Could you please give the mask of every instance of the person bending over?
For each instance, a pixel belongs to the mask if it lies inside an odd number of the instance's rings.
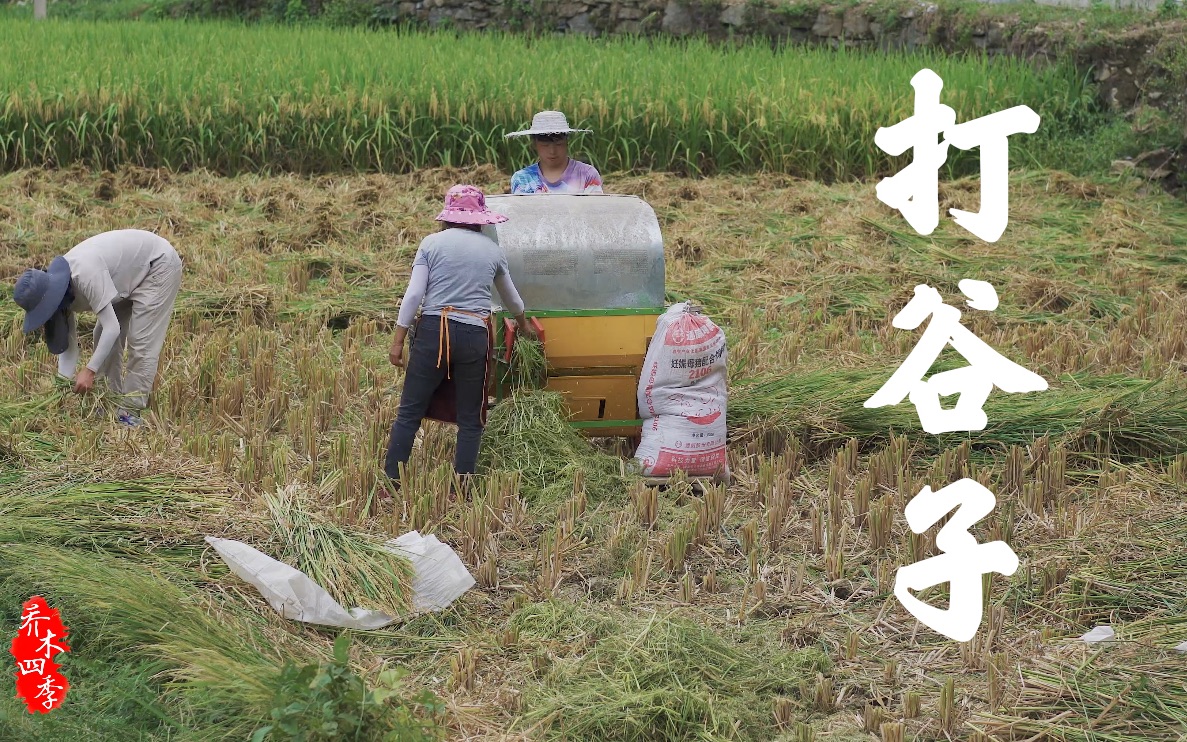
[[[12,297],[25,311],[24,332],[28,333],[44,326],[47,346],[58,358],[58,374],[74,381],[74,390],[82,395],[92,390],[97,376],[103,377],[109,390],[122,399],[116,418],[123,424],[134,428],[142,423],[137,413],[146,408],[155,380],[159,359],[182,278],[183,264],[172,244],[158,235],[143,230],[129,229],[104,232],[83,241],[53,260],[46,271],[30,269],[18,278]],[[85,311],[95,312],[94,351],[87,365],[75,374],[79,358],[76,327],[76,314]]]

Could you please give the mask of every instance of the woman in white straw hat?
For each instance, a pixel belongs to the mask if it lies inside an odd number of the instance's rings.
[[[530,129],[508,133],[506,137],[527,136],[532,137],[539,161],[516,172],[511,179],[511,194],[566,193],[570,194],[591,193],[602,193],[602,180],[600,174],[593,166],[569,157],[567,143],[569,134],[575,132],[589,132],[589,129],[574,129],[570,127],[564,113],[557,111],[543,111],[534,115]]]

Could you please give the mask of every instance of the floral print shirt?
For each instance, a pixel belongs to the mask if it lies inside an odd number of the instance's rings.
[[[535,163],[516,172],[511,179],[511,194],[566,193],[570,194],[591,193],[602,193],[602,180],[597,170],[589,164],[570,158],[569,163],[559,181],[550,182],[545,179],[541,171],[539,163]]]

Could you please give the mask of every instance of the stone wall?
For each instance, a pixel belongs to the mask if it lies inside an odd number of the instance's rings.
[[[1120,9],[1157,10],[1164,6],[1165,0],[1102,0],[1063,0],[1035,0],[1037,4],[1044,5],[1088,9],[1099,3],[1107,7]],[[993,3],[1008,2],[1012,0],[979,0],[983,2]],[[1173,0],[1174,5],[1181,5],[1183,0]]]
[[[926,43],[930,18],[962,14],[927,2],[852,3],[847,1],[833,6],[819,0],[380,0],[380,17],[390,21],[413,21],[428,25],[475,29],[531,30],[576,33],[591,36],[664,33],[678,36],[703,35],[713,38],[757,35],[801,41],[845,39],[849,42],[876,41],[891,46]],[[1162,6],[1165,0],[1104,0],[1113,7],[1154,10]],[[1101,0],[1039,0],[1039,4],[1082,8],[1097,4]],[[1000,0],[983,0],[990,15],[1009,17],[1012,7],[999,5]],[[897,36],[882,34],[897,21],[907,30]],[[1069,11],[1066,18],[1073,23],[1078,19]]]

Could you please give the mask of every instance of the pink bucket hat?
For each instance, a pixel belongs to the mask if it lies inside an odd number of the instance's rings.
[[[445,200],[445,207],[435,218],[435,220],[463,224],[496,224],[508,221],[508,217],[492,212],[487,208],[484,195],[480,189],[471,185],[455,185],[447,192]]]

